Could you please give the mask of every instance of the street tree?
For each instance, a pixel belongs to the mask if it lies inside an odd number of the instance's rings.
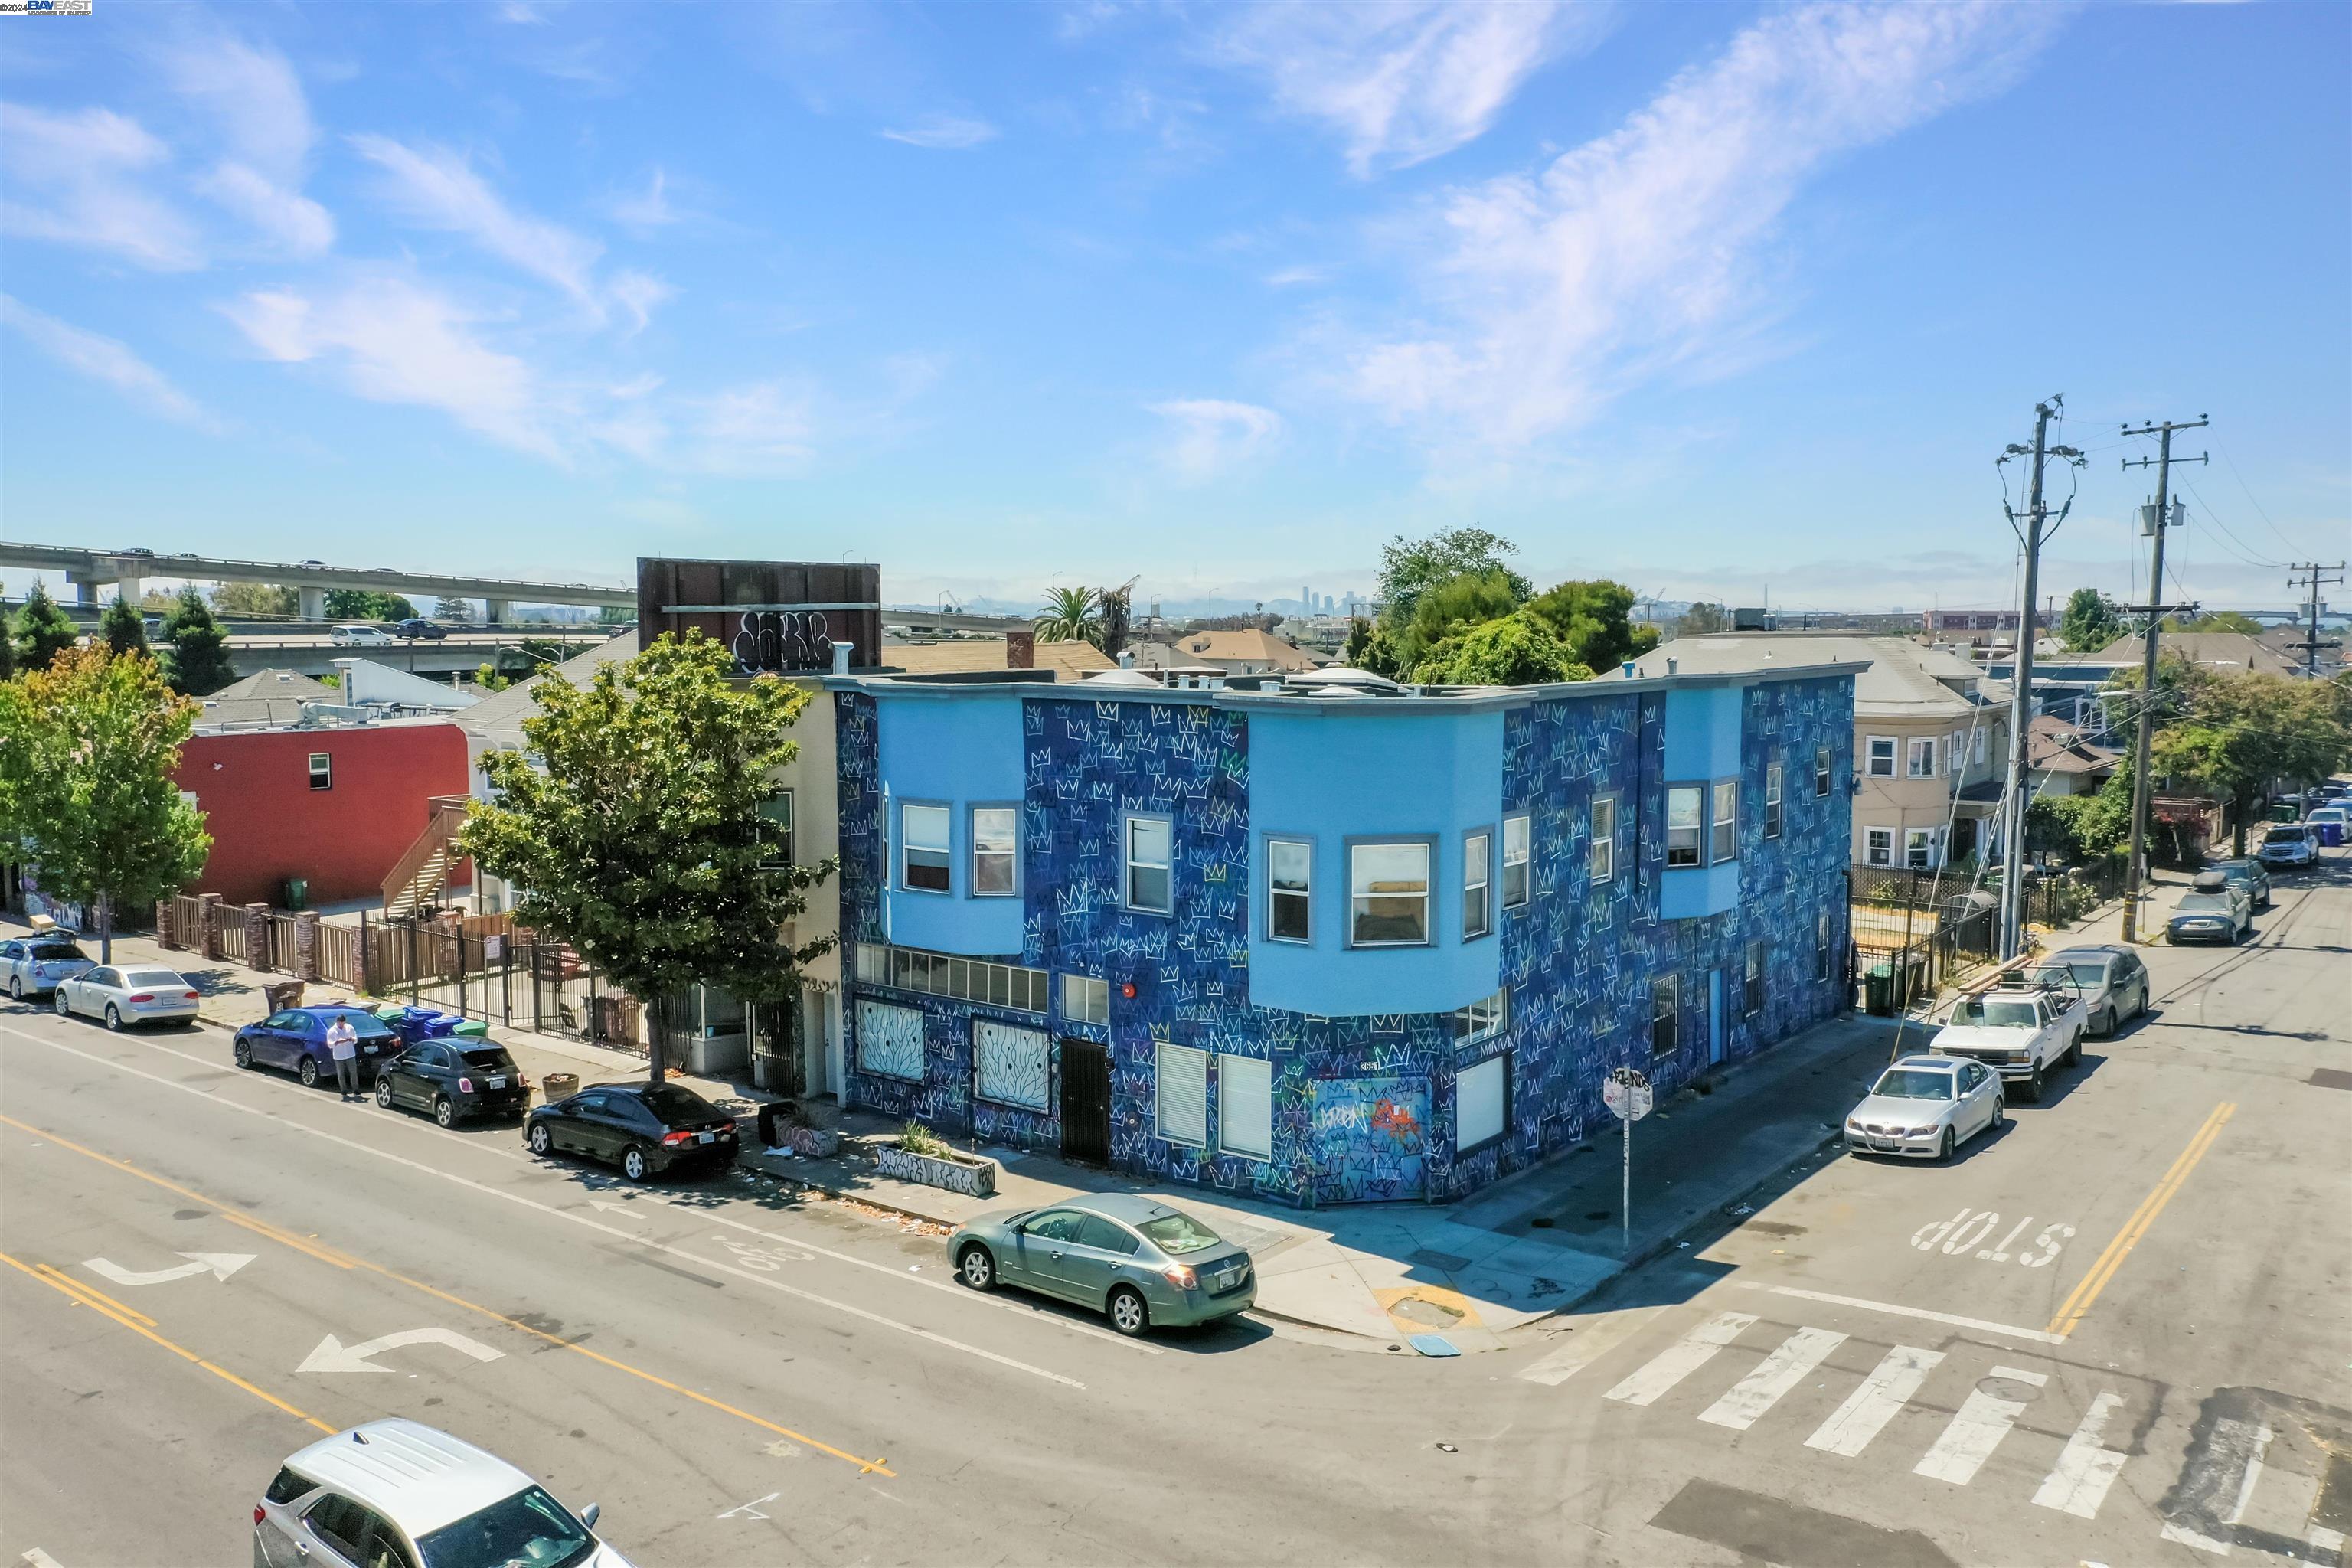
[[[434,614],[435,619],[455,625],[471,624],[476,618],[472,601],[461,597],[443,596],[436,598]]]
[[[100,642],[62,653],[48,666],[0,687],[0,837],[23,846],[45,891],[62,900],[92,904],[97,911],[102,963],[110,963],[114,910],[142,907],[190,883],[203,872],[212,843],[200,813],[182,795],[174,775],[200,705],[172,691],[154,661],[142,651],[119,655]]]
[[[1706,635],[1731,630],[1731,619],[1726,608],[1720,604],[1698,600],[1691,604],[1674,627],[1674,635],[1677,637]]]
[[[2156,733],[2151,742],[2151,766],[2157,773],[2187,779],[2229,803],[2233,830],[2233,854],[2244,855],[2248,822],[2258,802],[2274,783],[2284,781],[2301,785],[2326,777],[2352,755],[2352,742],[2332,695],[2316,684],[2259,672],[2221,676],[2197,669],[2186,680],[2184,707],[2178,719]]]
[[[1390,634],[1394,656],[1400,668],[1414,669],[1443,642],[1461,631],[1512,615],[1525,600],[1511,574],[1499,567],[1478,572],[1461,574],[1425,586],[1415,597],[1411,616]]]
[[[138,607],[119,595],[109,606],[100,620],[100,633],[109,648],[117,655],[147,651],[144,619]]]
[[[417,612],[410,600],[398,594],[345,588],[329,590],[325,597],[325,611],[330,619],[362,621],[394,621],[415,617]]]
[[[2169,629],[2194,633],[2231,632],[2250,636],[2258,636],[2266,629],[2262,623],[2241,612],[2233,611],[2219,611],[2200,616],[2185,622],[2175,616],[2167,621]]]
[[[1393,637],[1412,622],[1420,596],[1437,584],[1465,574],[1500,573],[1511,590],[1512,608],[1534,594],[1531,581],[1507,564],[1505,557],[1518,553],[1515,542],[1485,530],[1474,527],[1451,530],[1414,541],[1399,534],[1382,547],[1378,595],[1381,604],[1381,618]]]
[[[59,654],[74,647],[80,639],[79,628],[50,595],[44,582],[37,577],[16,617],[13,633],[16,663],[27,671],[46,669]]]
[[[1051,587],[1045,600],[1045,612],[1034,623],[1035,637],[1044,641],[1084,641],[1099,644],[1103,633],[1100,594],[1093,588],[1076,586],[1068,588]]]
[[[11,680],[16,673],[16,657],[14,638],[10,632],[5,615],[0,615],[0,681]]]
[[[219,689],[236,678],[226,647],[226,636],[202,595],[192,585],[183,590],[164,623],[164,632],[172,645],[167,665],[173,688],[185,695],[200,697]]]
[[[803,689],[770,675],[739,679],[731,656],[720,644],[692,631],[683,642],[667,633],[633,659],[604,665],[585,687],[551,670],[534,689],[541,712],[522,723],[527,750],[488,752],[482,763],[495,799],[472,803],[461,837],[465,853],[518,889],[517,920],[568,942],[626,993],[650,1003],[708,983],[747,1001],[793,995],[803,966],[832,948],[834,938],[793,946],[782,934],[837,862],[790,865],[778,853],[771,809],[782,794],[772,774],[798,754],[789,731],[810,699]],[[650,1076],[658,1082],[667,1069],[656,1031]]]
[[[218,583],[211,593],[211,605],[222,616],[266,618],[291,618],[299,609],[299,592],[292,586],[249,583]]]
[[[2102,592],[2089,586],[2074,589],[2061,617],[2058,631],[2070,651],[2086,652],[2101,650],[2128,634],[2122,612]]]
[[[1568,646],[1559,639],[1549,622],[1528,609],[1464,627],[1435,645],[1413,668],[1412,678],[1415,683],[1446,685],[1520,686],[1590,679],[1592,670],[1574,658]]]
[[[1399,675],[1394,651],[1385,629],[1376,621],[1362,617],[1351,618],[1349,633],[1342,657],[1347,667],[1390,678]]]
[[[1630,588],[1608,579],[1563,581],[1528,603],[1526,610],[1548,622],[1573,661],[1591,671],[1610,669],[1656,647],[1660,639],[1656,626],[1633,625],[1630,617],[1636,597]]]

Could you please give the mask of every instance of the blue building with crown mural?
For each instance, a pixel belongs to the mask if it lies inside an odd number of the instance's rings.
[[[835,677],[847,1100],[974,1138],[1292,1205],[1457,1198],[1608,1126],[1601,1087],[1613,1068],[1639,1067],[1664,1093],[1831,1016],[1844,1006],[1854,664],[1511,689],[1404,689],[1357,672],[1324,672],[1209,690],[1169,689],[1133,671],[1057,686],[1013,670],[983,680]]]

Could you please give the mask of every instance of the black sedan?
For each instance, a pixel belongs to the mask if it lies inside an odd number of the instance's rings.
[[[411,617],[395,622],[392,629],[395,637],[404,639],[443,640],[448,635],[446,628],[425,617]]]
[[[572,1152],[618,1164],[632,1181],[670,1169],[693,1164],[733,1165],[739,1149],[735,1121],[692,1091],[674,1084],[612,1083],[594,1086],[530,1112],[525,1135],[528,1146],[536,1155]]]
[[[420,1041],[379,1068],[374,1092],[375,1102],[385,1109],[410,1108],[429,1110],[439,1126],[446,1128],[470,1117],[516,1118],[528,1109],[530,1084],[502,1046],[451,1038]]]

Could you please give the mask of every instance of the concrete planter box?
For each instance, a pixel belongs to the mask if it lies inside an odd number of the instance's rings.
[[[883,1145],[877,1150],[877,1166],[883,1174],[976,1197],[990,1197],[995,1194],[995,1163],[951,1152],[942,1155],[918,1154],[895,1145]]]

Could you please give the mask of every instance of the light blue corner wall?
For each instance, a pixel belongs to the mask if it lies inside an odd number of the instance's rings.
[[[1741,687],[1727,685],[1724,687],[1669,689],[1666,695],[1664,765],[1665,783],[1675,784],[1736,777],[1741,773]]]
[[[1257,1006],[1327,1016],[1446,1012],[1491,994],[1500,986],[1499,909],[1483,939],[1463,942],[1464,832],[1473,828],[1494,828],[1494,899],[1499,899],[1504,717],[1499,713],[1278,713],[1258,709],[1248,715],[1251,906],[1249,954],[1251,999]],[[1434,837],[1433,943],[1425,947],[1348,947],[1349,838]],[[1265,843],[1269,836],[1309,837],[1315,843],[1310,944],[1267,940]]]
[[[970,807],[976,804],[1022,805],[1024,786],[1023,708],[1019,695],[885,693],[878,697],[879,776],[884,803],[885,879],[882,913],[887,940],[893,943],[965,956],[1000,957],[1019,954],[1023,946],[1023,899],[1016,897],[973,898],[970,892]],[[951,888],[947,895],[900,888],[898,805],[909,801],[945,804],[951,808]]]

